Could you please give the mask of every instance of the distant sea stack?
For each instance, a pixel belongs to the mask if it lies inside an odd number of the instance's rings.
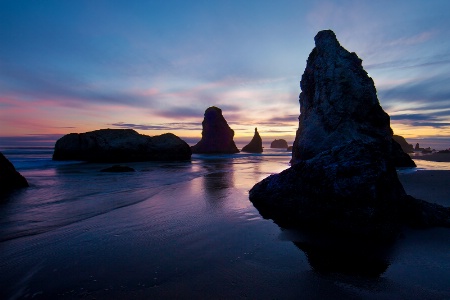
[[[243,147],[241,151],[243,152],[254,153],[261,153],[263,152],[262,139],[259,134],[257,130],[257,128],[255,128],[255,132],[253,137],[249,144]]]
[[[270,148],[282,148],[286,149],[288,148],[288,144],[286,140],[282,139],[275,139],[271,144]]]
[[[197,144],[191,147],[192,153],[203,154],[208,154],[223,153],[227,154],[238,153],[239,151],[235,144],[233,139],[234,135],[234,131],[230,128],[222,114],[222,110],[217,107],[213,106],[208,108],[207,108],[204,114],[204,119],[202,123],[202,138]]]
[[[301,83],[299,127],[293,147],[291,167],[279,174],[272,175],[255,185],[250,191],[249,198],[264,217],[273,219],[277,223],[283,226],[292,226],[363,239],[382,240],[394,240],[405,223],[414,226],[450,226],[450,216],[449,209],[412,198],[406,194],[397,176],[392,152],[400,147],[397,143],[393,142],[389,116],[383,111],[378,101],[373,81],[362,67],[362,60],[354,53],[350,53],[340,45],[332,30],[319,31],[315,38],[315,47],[309,55]]]
[[[0,195],[15,189],[22,188],[30,186],[29,185],[26,179],[18,172],[16,170],[12,163],[0,152]]]
[[[83,133],[72,133],[64,136],[56,142],[53,157],[54,160],[76,160],[94,162],[124,162],[141,161],[174,160],[187,160],[191,158],[191,150],[188,144],[173,134],[169,133],[153,137],[142,135],[131,129],[101,129],[99,130]]]

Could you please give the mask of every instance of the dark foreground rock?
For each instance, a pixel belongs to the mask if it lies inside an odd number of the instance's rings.
[[[77,160],[95,162],[119,162],[142,161],[171,160],[188,160],[191,156],[191,150],[188,144],[176,136],[170,133],[152,137],[140,134],[131,129],[103,129],[79,134],[73,133],[64,136],[56,142],[53,157],[54,160]]]
[[[248,144],[242,148],[241,152],[256,153],[262,153],[263,151],[262,140],[257,130],[257,128],[255,128],[255,132],[253,137],[249,144]]]
[[[204,114],[204,119],[202,123],[202,138],[197,144],[191,147],[192,153],[205,154],[225,153],[226,154],[238,153],[239,151],[236,146],[233,139],[234,135],[234,131],[230,128],[222,114],[222,110],[215,106],[207,108]]]
[[[255,206],[265,218],[270,218],[282,226],[302,228],[307,230],[331,233],[335,235],[368,240],[385,241],[394,241],[404,224],[420,227],[433,226],[450,226],[450,209],[412,198],[406,194],[397,176],[395,166],[399,164],[392,156],[400,150],[405,161],[411,160],[409,156],[402,151],[400,145],[393,141],[389,117],[383,110],[378,101],[374,84],[362,67],[361,61],[355,53],[350,53],[341,46],[331,30],[318,32],[315,38],[316,46],[309,56],[301,82],[299,127],[293,147],[291,167],[279,174],[272,175],[257,184],[250,190],[249,197]]]
[[[282,148],[286,149],[288,148],[288,144],[286,140],[282,139],[275,139],[271,144],[270,148]]]
[[[397,135],[393,135],[393,139],[401,146],[402,150],[406,153],[414,153],[414,149],[413,145],[408,143],[405,139],[404,137]]]
[[[29,185],[26,179],[18,172],[16,170],[12,163],[0,152],[0,194],[3,194],[12,190],[20,188],[28,187]]]
[[[101,170],[101,172],[119,172],[117,173],[126,172],[135,172],[135,169],[132,168],[128,166],[119,165],[115,165]]]

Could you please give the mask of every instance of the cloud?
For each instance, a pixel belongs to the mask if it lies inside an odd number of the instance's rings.
[[[417,79],[394,87],[382,89],[378,91],[379,98],[384,99],[387,101],[395,99],[400,99],[406,102],[412,102],[414,101],[423,103],[424,106],[429,107],[441,108],[444,107],[448,108],[450,104],[450,85],[447,83],[450,82],[450,75],[436,74],[430,77]]]
[[[445,112],[438,113],[422,114],[418,113],[414,114],[403,114],[391,115],[390,117],[392,121],[400,121],[401,123],[408,124],[412,126],[426,126],[436,128],[440,128],[450,126],[450,119],[443,119],[439,116],[450,117],[450,111],[443,111]]]
[[[397,39],[390,41],[386,43],[386,46],[390,46],[401,47],[414,45],[423,43],[428,41],[434,37],[438,35],[436,30],[432,30],[430,31],[426,31],[418,33],[408,37],[407,36],[403,36]]]
[[[385,62],[377,63],[370,64],[365,66],[365,69],[369,71],[371,70],[386,69],[405,69],[418,68],[434,66],[440,66],[450,64],[450,58],[441,57],[443,58],[432,56],[434,57],[426,57],[419,59],[421,60],[415,59],[410,59],[394,60]]]
[[[163,131],[180,130],[197,130],[197,131],[202,129],[201,124],[202,123],[187,122],[169,123],[152,125],[144,124],[137,124],[121,122],[116,122],[118,123],[106,124],[112,126],[126,129],[147,130],[159,130]]]
[[[0,136],[0,146],[3,147],[30,146],[54,146],[56,141],[64,135],[62,134],[33,134],[35,135],[15,136]]]
[[[77,107],[94,104],[116,104],[130,106],[148,106],[153,99],[152,95],[141,95],[129,92],[125,92],[121,89],[111,87],[101,88],[78,77],[70,74],[49,68],[47,69],[31,70],[14,65],[0,63],[1,72],[0,81],[0,85],[5,93],[16,95],[17,98],[29,101],[52,100],[56,101],[59,106]]]
[[[280,117],[274,117],[269,119],[268,122],[271,123],[288,122],[298,122],[298,119],[299,115],[286,115],[288,116]]]

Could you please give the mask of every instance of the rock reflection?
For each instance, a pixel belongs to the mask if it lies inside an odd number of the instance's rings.
[[[282,235],[290,237],[288,239],[292,241],[298,248],[304,252],[312,269],[317,272],[323,274],[336,273],[348,275],[368,277],[379,277],[390,267],[390,257],[395,243],[378,243],[373,241],[352,239],[345,237],[340,238],[321,233],[322,234],[313,234],[290,230],[284,231]]]
[[[234,183],[233,164],[228,161],[222,160],[209,160],[207,165],[208,173],[203,176],[203,186],[206,193],[205,193],[210,204],[217,206],[221,201],[221,199],[225,198],[229,193],[227,189],[234,187]]]

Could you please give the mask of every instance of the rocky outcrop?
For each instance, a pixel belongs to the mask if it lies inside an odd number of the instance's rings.
[[[408,153],[412,153],[414,152],[414,148],[412,144],[410,144],[406,141],[404,137],[397,135],[393,135],[393,137],[394,141],[398,143],[403,151],[403,152]]]
[[[207,109],[204,114],[204,119],[202,123],[202,138],[197,144],[191,147],[193,153],[204,154],[227,153],[225,154],[237,153],[239,152],[233,140],[234,135],[234,131],[230,128],[222,114],[222,110],[219,108],[214,106]]]
[[[255,132],[253,137],[249,144],[243,147],[241,151],[243,152],[254,153],[262,153],[263,151],[262,140],[257,130],[257,128],[255,128]]]
[[[355,53],[350,53],[341,46],[332,31],[326,30],[318,33],[315,38],[316,47],[311,51],[301,83],[299,127],[293,147],[291,167],[279,174],[272,175],[255,185],[250,191],[250,199],[265,218],[271,218],[280,225],[300,227],[364,239],[385,240],[394,240],[402,225],[407,223],[449,226],[450,213],[447,208],[425,205],[425,202],[407,196],[398,178],[392,153],[402,147],[393,142],[389,116],[383,110],[378,101],[374,84],[362,67],[362,62]]]
[[[270,148],[282,148],[286,149],[288,148],[288,144],[286,140],[282,139],[275,139],[271,144]]]
[[[191,156],[191,150],[188,144],[176,136],[170,133],[152,137],[140,134],[131,129],[103,129],[79,134],[73,133],[64,136],[56,142],[53,157],[54,160],[76,160],[94,162],[120,162],[143,161],[168,160],[188,160]]]
[[[28,187],[29,185],[26,179],[18,172],[16,170],[12,163],[0,152],[0,195],[13,190],[20,188]]]

